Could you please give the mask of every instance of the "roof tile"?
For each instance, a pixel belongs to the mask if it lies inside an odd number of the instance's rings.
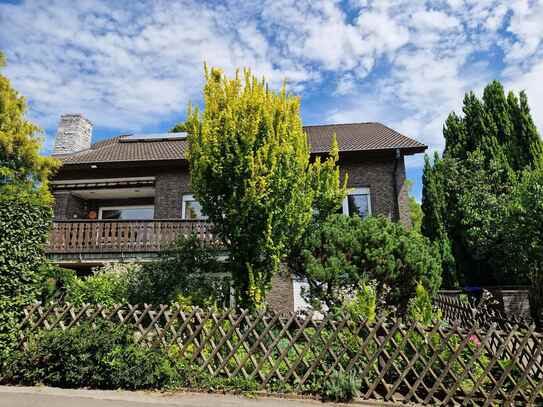
[[[303,130],[307,132],[312,153],[327,153],[330,149],[332,136],[335,132],[340,152],[369,151],[400,149],[406,154],[422,152],[426,149],[425,145],[401,134],[390,128],[379,123],[355,123],[351,124],[344,124],[305,126]],[[112,162],[173,160],[184,158],[187,147],[187,140],[180,139],[121,142],[122,136],[118,136],[92,144],[90,149],[75,153],[56,156],[65,164],[78,164]]]

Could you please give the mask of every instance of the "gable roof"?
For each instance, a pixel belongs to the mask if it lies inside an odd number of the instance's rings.
[[[355,123],[327,125],[305,126],[304,129],[307,133],[312,154],[326,153],[330,151],[332,136],[335,132],[340,152],[350,152],[381,151],[400,149],[404,155],[419,153],[425,151],[427,146],[401,134],[390,128],[379,123]],[[127,135],[121,135],[95,143],[89,149],[70,154],[56,155],[64,164],[83,164],[115,162],[152,161],[184,159],[188,144],[187,139],[174,138],[129,140]]]

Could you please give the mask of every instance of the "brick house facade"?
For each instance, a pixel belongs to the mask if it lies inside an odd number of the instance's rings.
[[[51,259],[67,267],[83,269],[110,261],[136,260],[144,261],[154,257],[164,242],[164,229],[178,233],[197,230],[204,239],[208,237],[205,227],[201,221],[192,217],[197,211],[191,193],[188,163],[184,157],[187,144],[184,134],[140,135],[128,135],[115,137],[91,145],[88,130],[89,121],[80,115],[64,115],[61,120],[55,143],[56,155],[64,164],[51,182],[54,198],[54,226],[50,236],[47,252]],[[410,221],[404,157],[425,151],[425,146],[379,123],[361,123],[357,124],[305,126],[313,156],[327,154],[334,133],[340,148],[339,164],[342,177],[348,174],[348,186],[351,196],[343,205],[344,213],[350,212],[353,206],[364,215],[383,215],[410,228]],[[296,301],[294,282],[285,273],[275,277],[267,300],[277,310],[294,310]],[[82,130],[81,140],[71,140]],[[143,217],[137,218],[138,210]]]

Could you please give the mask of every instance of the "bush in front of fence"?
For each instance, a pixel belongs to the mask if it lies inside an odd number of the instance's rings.
[[[159,350],[147,348],[135,344],[130,330],[125,326],[119,327],[108,321],[96,321],[97,327],[92,327],[91,323],[85,323],[64,331],[60,329],[48,331],[40,331],[30,336],[27,340],[26,348],[13,353],[7,362],[3,382],[14,384],[35,385],[40,384],[65,388],[78,388],[82,387],[112,389],[118,388],[131,389],[164,388],[178,385],[183,380],[175,366],[165,354]]]
[[[24,349],[14,352],[8,359],[0,381],[5,384],[40,385],[69,388],[124,389],[130,390],[187,388],[202,389],[213,391],[236,391],[249,392],[257,390],[258,382],[238,376],[229,378],[213,377],[178,353],[179,348],[172,347],[168,350],[161,347],[150,347],[136,343],[133,331],[126,325],[120,326],[108,321],[98,320],[93,324],[87,321],[68,329],[41,330],[27,337]]]

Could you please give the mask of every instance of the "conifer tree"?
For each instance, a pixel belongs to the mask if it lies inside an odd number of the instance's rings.
[[[454,257],[455,272],[448,273],[444,264],[444,283],[454,285],[455,281],[471,284],[515,283],[516,275],[508,275],[500,265],[508,254],[500,252],[501,239],[507,239],[499,227],[504,213],[503,208],[516,180],[523,169],[540,168],[543,158],[543,145],[530,114],[526,94],[521,92],[519,100],[512,92],[506,97],[502,85],[497,81],[493,81],[485,89],[481,100],[472,92],[467,93],[463,102],[463,116],[451,113],[445,123],[443,131],[446,144],[442,160],[436,157],[433,165],[426,161],[423,182],[423,234],[438,243],[444,250],[448,247]],[[447,279],[447,275],[458,275],[457,279]],[[448,257],[442,252],[444,260]]]
[[[236,293],[237,304],[243,307],[258,306],[264,299],[274,273],[278,271],[281,262],[300,238],[313,217],[314,203],[320,202],[319,212],[339,207],[345,193],[345,186],[339,184],[338,151],[334,140],[331,156],[324,162],[311,163],[307,137],[302,128],[299,98],[287,94],[284,85],[279,94],[270,90],[264,80],[258,80],[247,70],[229,80],[219,69],[205,69],[204,108],[203,112],[189,108],[187,126],[189,134],[191,179],[193,191],[215,228],[215,232],[227,249]]]

